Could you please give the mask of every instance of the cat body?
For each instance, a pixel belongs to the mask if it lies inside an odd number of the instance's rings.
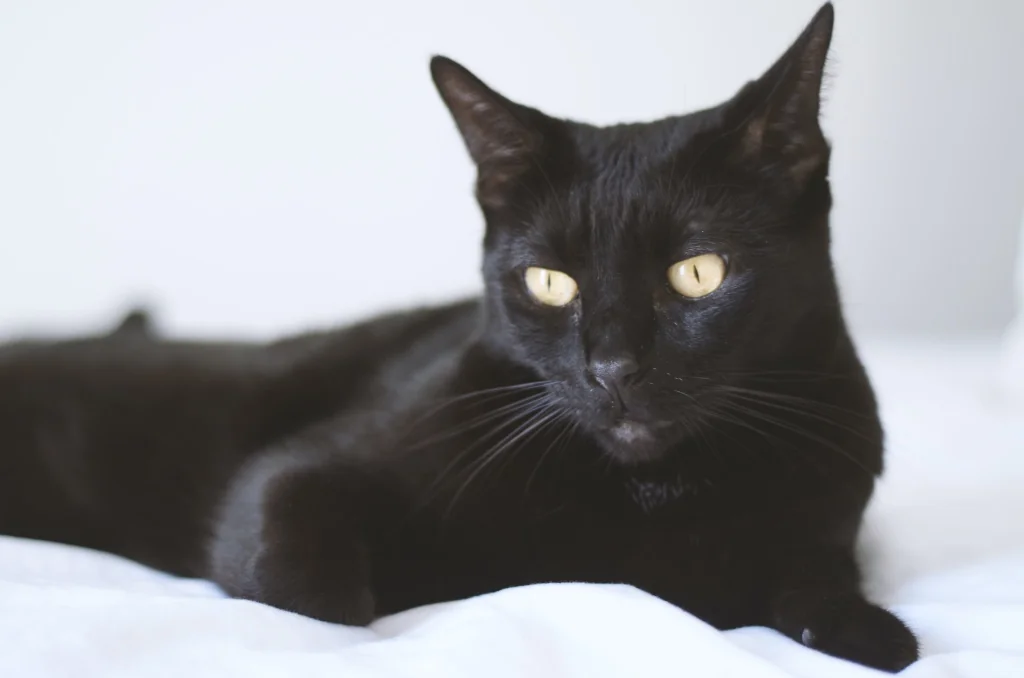
[[[832,29],[832,8],[826,5],[777,64],[723,106],[659,122],[602,128],[548,117],[498,95],[456,63],[437,56],[430,68],[478,169],[477,195],[485,217],[484,296],[475,300],[383,316],[343,329],[264,344],[200,344],[160,339],[140,315],[111,335],[76,341],[9,345],[0,356],[0,532],[109,550],[174,573],[211,578],[229,593],[329,621],[362,624],[382,614],[536,582],[579,581],[634,584],[722,628],[768,625],[813,648],[889,670],[903,668],[918,656],[915,638],[897,618],[862,598],[854,548],[862,514],[882,465],[883,437],[872,390],[844,324],[829,255],[828,148],[817,122],[821,73]]]

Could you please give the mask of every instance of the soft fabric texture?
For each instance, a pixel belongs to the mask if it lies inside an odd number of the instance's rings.
[[[883,674],[805,649],[770,630],[751,627],[722,634],[669,604],[629,587],[564,584],[512,589],[470,600],[411,611],[378,621],[371,629],[336,627],[245,601],[223,599],[209,583],[174,579],[111,556],[63,546],[4,538],[0,540],[0,676],[134,677],[321,676],[567,677],[700,676],[856,678]],[[993,346],[869,345],[864,356],[877,386],[889,432],[889,467],[868,515],[861,547],[870,593],[909,623],[922,639],[924,658],[902,674],[912,678],[1024,676],[1024,481],[1024,415],[998,389],[999,351]]]
[[[1016,317],[1007,332],[1004,344],[1004,362],[1002,380],[1004,387],[1019,404],[1024,408],[1024,215],[1022,215],[1018,243],[1018,253],[1015,280],[1015,296],[1017,307]]]

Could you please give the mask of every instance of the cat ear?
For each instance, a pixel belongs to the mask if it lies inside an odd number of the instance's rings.
[[[735,100],[742,119],[740,126],[740,155],[747,161],[757,161],[782,169],[798,186],[827,162],[829,149],[819,124],[821,91],[834,22],[834,11],[831,3],[826,3],[817,13],[794,43],[763,76],[743,89]]]
[[[514,103],[492,90],[463,66],[446,57],[434,56],[430,63],[432,78],[441,96],[452,115],[468,150],[478,169],[477,196],[482,205],[489,207],[502,207],[512,185],[528,171],[539,155],[543,138],[536,126],[539,113]]]

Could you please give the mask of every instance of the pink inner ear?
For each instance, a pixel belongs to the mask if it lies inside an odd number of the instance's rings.
[[[764,135],[766,124],[766,119],[762,115],[749,122],[745,130],[742,145],[744,154],[749,155],[756,155],[761,152],[764,140]]]

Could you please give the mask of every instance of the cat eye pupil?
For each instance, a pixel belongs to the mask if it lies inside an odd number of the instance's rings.
[[[726,275],[726,264],[724,258],[718,254],[708,253],[686,259],[671,266],[668,271],[668,280],[673,289],[681,295],[688,298],[695,299],[709,295],[721,285]]]
[[[535,301],[547,306],[560,307],[568,305],[578,295],[578,289],[575,280],[567,274],[560,271],[538,267],[528,267],[524,274],[524,281],[529,292]]]

